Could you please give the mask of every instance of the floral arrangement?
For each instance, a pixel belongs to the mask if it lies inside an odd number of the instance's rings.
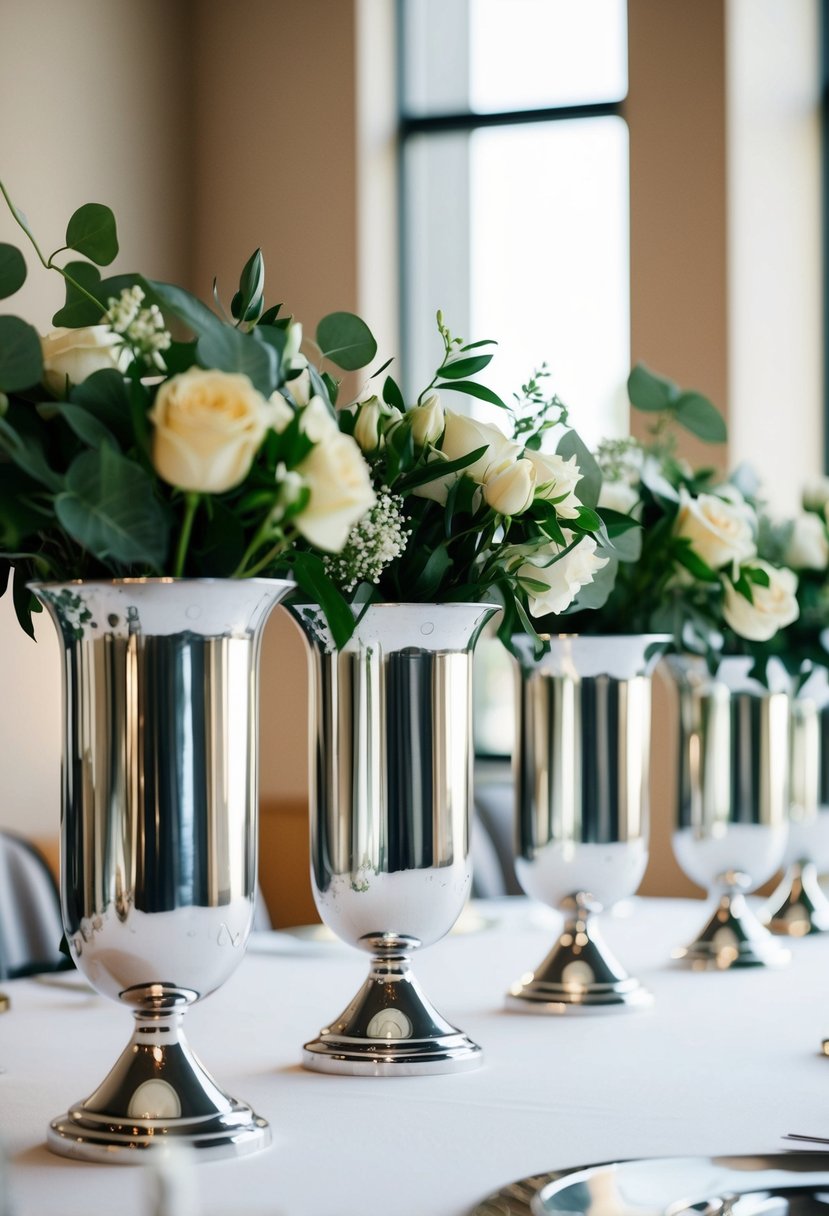
[[[341,428],[357,441],[369,463],[377,503],[353,528],[340,555],[325,558],[325,573],[353,606],[374,601],[494,600],[504,608],[498,632],[505,642],[522,630],[537,639],[533,620],[545,614],[562,612],[589,593],[600,603],[613,581],[603,572],[615,570],[615,545],[597,509],[601,479],[597,465],[574,430],[567,426],[567,412],[557,397],[545,394],[546,368],[542,368],[509,406],[476,378],[491,362],[490,340],[466,343],[451,334],[439,312],[437,320],[443,358],[430,382],[408,406],[398,383],[388,374],[376,392],[369,388],[339,416]],[[445,407],[440,394],[449,389],[503,409],[507,430]],[[635,521],[625,516],[617,522],[619,534],[635,528]],[[542,450],[546,435],[557,440],[556,450]]]
[[[32,634],[31,612],[38,607],[25,585],[29,579],[70,579],[135,575],[238,577],[291,572],[308,593],[316,594],[323,571],[323,556],[341,549],[354,523],[377,505],[367,466],[356,440],[340,431],[334,409],[337,382],[301,355],[302,326],[264,303],[264,263],[258,249],[247,262],[226,314],[214,284],[217,313],[179,287],[132,274],[100,275],[119,253],[115,219],[108,207],[89,203],[71,215],[62,248],[46,257],[1,183],[0,190],[42,266],[62,276],[66,299],[52,321],[60,328],[42,338],[23,318],[0,315],[0,595],[7,590],[14,569],[13,594],[20,623]],[[376,343],[362,320],[348,313],[336,313],[321,320],[315,335],[320,358],[343,370],[359,369],[375,357]],[[27,278],[26,259],[15,245],[0,244],[0,299],[13,295]]]
[[[785,553],[760,549],[763,529],[757,503],[757,485],[747,469],[740,469],[725,481],[711,469],[694,470],[675,453],[675,428],[678,423],[708,443],[722,442],[726,438],[725,424],[713,404],[699,393],[682,390],[671,381],[638,364],[628,379],[628,393],[632,406],[655,416],[648,441],[614,440],[602,442],[595,454],[604,479],[599,502],[612,522],[618,513],[634,519],[641,527],[625,537],[628,561],[620,565],[615,583],[604,605],[586,617],[573,617],[574,630],[595,633],[664,633],[671,636],[674,651],[704,654],[713,670],[722,653],[746,653],[761,662],[766,644],[798,617],[797,577],[785,563]]]

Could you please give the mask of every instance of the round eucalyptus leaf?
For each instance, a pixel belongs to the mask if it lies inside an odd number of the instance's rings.
[[[118,254],[118,243],[115,217],[110,208],[102,204],[91,203],[84,205],[74,212],[67,225],[66,246],[84,255],[97,265],[102,266],[109,265]]]
[[[15,246],[5,243],[0,243],[0,299],[9,297],[19,290],[25,281],[27,273],[26,263],[20,250]]]
[[[0,316],[0,391],[15,392],[37,385],[41,379],[43,366],[40,337],[37,332],[30,324],[15,316]]]

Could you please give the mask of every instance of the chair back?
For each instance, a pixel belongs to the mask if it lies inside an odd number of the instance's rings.
[[[63,930],[57,886],[45,859],[31,843],[7,831],[0,831],[0,979],[11,979],[40,971],[52,971],[67,963],[60,950]]]

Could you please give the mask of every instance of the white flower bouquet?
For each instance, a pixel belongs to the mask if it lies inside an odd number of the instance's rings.
[[[59,581],[117,576],[240,577],[291,573],[313,595],[323,570],[320,552],[335,553],[344,545],[352,525],[376,504],[368,467],[355,440],[339,430],[333,405],[337,384],[300,354],[301,325],[265,304],[263,256],[256,250],[244,268],[227,314],[219,315],[181,288],[132,274],[100,276],[119,251],[113,212],[99,204],[86,204],[71,216],[62,248],[46,257],[0,182],[0,189],[42,266],[62,276],[66,299],[53,321],[60,328],[44,337],[19,316],[0,315],[0,594],[6,591],[14,570],[13,593],[19,619],[29,633],[36,604],[25,586],[30,579]],[[336,313],[320,321],[315,342],[322,358],[345,371],[361,368],[375,356],[376,344],[364,322],[349,313]],[[28,267],[18,247],[0,243],[0,299],[13,295],[25,281]]]

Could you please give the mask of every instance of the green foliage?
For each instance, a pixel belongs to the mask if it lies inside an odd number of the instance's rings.
[[[102,204],[90,203],[81,207],[73,214],[68,223],[66,233],[66,247],[82,254],[97,265],[104,266],[111,264],[119,252],[115,218],[110,208]]]
[[[377,349],[376,342],[367,325],[359,317],[347,312],[337,312],[324,317],[319,323],[316,333],[316,340],[322,355],[342,370],[351,371],[358,370],[364,367],[374,359]]]
[[[27,389],[38,383],[42,374],[43,363],[39,336],[34,328],[22,319],[14,316],[1,316],[0,321],[0,391],[11,393]]]
[[[27,273],[25,259],[16,246],[0,242],[0,299],[9,297],[17,292],[25,281]]]
[[[672,381],[655,373],[640,362],[632,370],[628,379],[628,394],[631,404],[642,412],[659,414],[663,416],[657,430],[658,436],[666,423],[675,422],[707,443],[722,443],[728,438],[724,420],[714,405],[700,393],[693,391],[683,391]]]

